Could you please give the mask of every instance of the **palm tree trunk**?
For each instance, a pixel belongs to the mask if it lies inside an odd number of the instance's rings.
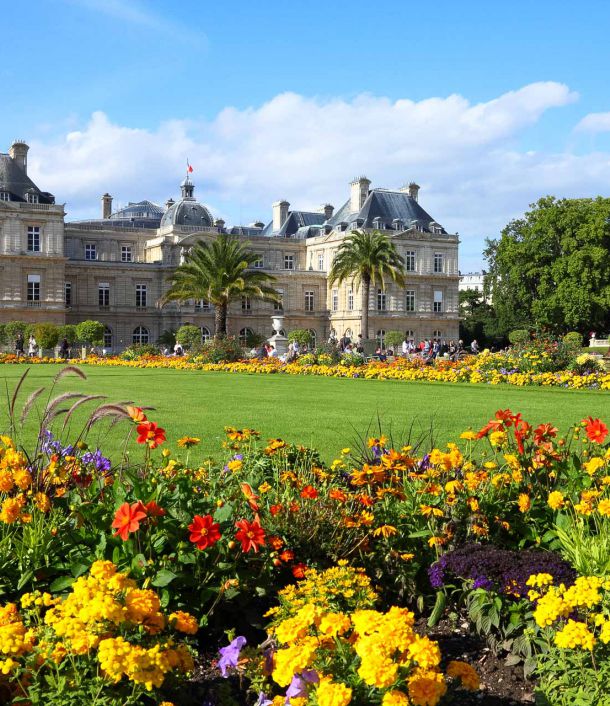
[[[215,307],[215,338],[224,338],[227,334],[227,317],[228,309],[226,301],[221,303],[217,303]]]
[[[366,275],[362,277],[362,302],[361,325],[361,332],[364,340],[369,338],[369,309],[370,287],[370,277]]]

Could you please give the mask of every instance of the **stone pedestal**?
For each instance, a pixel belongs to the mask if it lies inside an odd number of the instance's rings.
[[[283,329],[284,315],[274,315],[272,318],[272,323],[274,334],[266,341],[270,344],[273,345],[279,357],[286,354],[288,349],[288,338],[279,332]]]

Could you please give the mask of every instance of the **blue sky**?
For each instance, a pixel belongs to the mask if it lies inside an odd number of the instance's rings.
[[[316,208],[326,200],[338,205],[347,198],[347,183],[355,174],[366,173],[376,186],[396,187],[413,178],[422,185],[420,201],[445,228],[462,234],[462,270],[480,266],[483,237],[496,236],[503,225],[541,195],[588,196],[610,193],[610,54],[607,37],[610,20],[610,2],[446,2],[362,1],[254,2],[75,0],[32,0],[28,3],[4,3],[0,66],[0,150],[7,150],[13,138],[25,138],[32,147],[30,169],[42,189],[53,191],[74,219],[98,213],[100,194],[110,190],[118,203],[145,198],[161,201],[175,194],[187,155],[194,165],[199,198],[230,222],[269,219],[271,201],[284,196],[296,207]]]

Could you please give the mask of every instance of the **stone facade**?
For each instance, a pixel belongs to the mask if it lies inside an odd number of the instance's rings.
[[[117,351],[135,342],[154,342],[166,330],[175,330],[186,322],[201,327],[204,338],[213,334],[214,313],[206,302],[160,307],[157,303],[168,286],[168,278],[195,241],[212,239],[221,231],[245,239],[260,259],[256,265],[276,276],[275,286],[281,293],[286,332],[296,328],[308,328],[320,343],[333,332],[338,336],[359,334],[362,297],[351,282],[330,286],[327,275],[334,255],[344,238],[353,230],[378,229],[389,233],[406,263],[406,285],[403,290],[389,284],[385,292],[371,291],[369,337],[382,337],[388,330],[400,330],[417,340],[428,337],[455,338],[458,334],[458,237],[448,233],[419,206],[419,187],[413,183],[401,190],[371,189],[367,177],[359,177],[350,184],[347,201],[337,212],[327,203],[317,212],[295,211],[285,199],[273,204],[271,222],[228,228],[194,198],[194,186],[188,175],[181,185],[182,197],[161,207],[145,200],[112,213],[112,196],[103,194],[101,219],[66,223],[64,209],[51,194],[40,191],[27,176],[27,144],[19,142],[6,154],[0,154],[0,322],[15,320],[73,323],[95,318],[106,325],[105,347]],[[249,330],[269,337],[276,304],[245,300],[232,305],[229,315],[229,332],[244,339]]]

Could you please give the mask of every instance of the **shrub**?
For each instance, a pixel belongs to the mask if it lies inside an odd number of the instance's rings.
[[[399,331],[391,330],[386,333],[385,338],[385,347],[390,348],[396,350],[396,349],[400,350],[403,341],[405,337],[405,335]]]
[[[510,343],[514,345],[520,344],[524,344],[530,340],[530,334],[528,330],[522,329],[517,329],[510,332],[508,336]]]
[[[156,346],[152,344],[133,344],[127,348],[120,354],[120,358],[124,360],[137,360],[141,358],[161,355],[160,349]]]
[[[57,326],[50,324],[41,323],[34,326],[33,333],[41,352],[45,350],[53,349],[57,345],[59,338],[59,330]]]
[[[563,337],[563,342],[567,345],[572,346],[578,348],[582,347],[583,343],[583,337],[580,333],[573,331],[566,333]]]
[[[311,353],[307,353],[302,355],[297,358],[296,363],[300,366],[311,366],[316,364],[316,356]]]
[[[202,347],[202,336],[200,328],[193,325],[188,324],[180,327],[176,334],[176,341],[190,350],[196,350]]]
[[[364,365],[365,361],[365,357],[357,353],[346,353],[341,357],[340,364],[346,366],[351,366],[358,367]]]
[[[65,337],[71,345],[77,340],[76,325],[67,324],[58,327],[59,340],[63,340]]]
[[[207,363],[234,362],[243,358],[244,356],[243,350],[238,340],[233,337],[226,337],[222,338],[214,338],[204,344],[197,358],[199,362]]]
[[[84,344],[93,345],[101,345],[105,327],[101,322],[93,320],[86,320],[76,325],[76,331],[77,339]]]
[[[18,335],[21,334],[25,336],[25,333],[27,328],[27,324],[22,321],[10,321],[5,326],[5,332],[9,342],[14,342]]]
[[[304,329],[296,329],[289,332],[287,337],[290,342],[296,341],[301,347],[310,345],[312,340],[311,334],[308,330]]]

